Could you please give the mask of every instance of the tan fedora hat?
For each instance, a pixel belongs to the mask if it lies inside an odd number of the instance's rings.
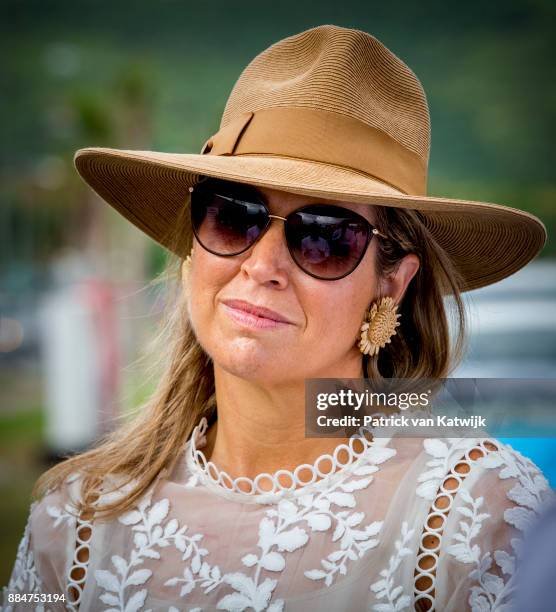
[[[208,139],[199,154],[93,148],[80,149],[73,160],[80,175],[106,201],[150,237],[172,250],[171,235],[190,198],[188,189],[204,175],[331,200],[420,210],[435,239],[448,253],[465,280],[465,290],[481,287],[505,278],[523,267],[539,253],[546,240],[546,228],[536,216],[521,210],[496,204],[427,196],[427,178],[430,142],[430,120],[426,96],[418,78],[403,62],[374,37],[362,31],[325,24],[281,40],[256,56],[240,75],[226,103],[219,131]]]

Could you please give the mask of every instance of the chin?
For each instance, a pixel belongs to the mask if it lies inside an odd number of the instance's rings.
[[[278,357],[278,350],[269,350],[268,348],[261,346],[260,341],[254,338],[240,337],[219,346],[215,352],[217,353],[215,361],[228,369],[232,369],[241,370],[254,373],[270,368],[275,364]]]
[[[288,371],[286,364],[294,362],[285,358],[284,351],[279,349],[271,350],[261,346],[257,340],[252,338],[239,338],[232,342],[220,345],[211,356],[214,364],[234,376],[255,382],[277,382],[283,380]]]

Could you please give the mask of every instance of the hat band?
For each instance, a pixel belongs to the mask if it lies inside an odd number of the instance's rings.
[[[333,112],[310,108],[290,107],[274,107],[241,114],[239,118],[222,128],[205,143],[201,153],[211,155],[273,155],[331,164],[364,173],[389,185],[406,194],[426,196],[427,164],[415,153],[409,150],[385,133],[357,119]]]

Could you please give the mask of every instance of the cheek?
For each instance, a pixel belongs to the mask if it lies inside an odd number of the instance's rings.
[[[378,284],[372,261],[360,266],[352,275],[346,277],[344,285],[338,295],[333,297],[330,304],[330,313],[339,313],[336,315],[332,314],[331,316],[338,321],[337,325],[342,328],[344,333],[359,333],[359,329],[363,321],[366,310],[377,294],[378,290]]]
[[[338,346],[351,343],[352,337],[356,338],[363,320],[364,313],[370,302],[373,289],[371,285],[365,287],[347,277],[340,281],[334,281],[340,284],[332,290],[325,288],[320,292],[312,292],[307,298],[305,303],[308,316],[308,326],[307,331],[310,337],[321,344],[324,337],[330,345]]]
[[[189,285],[191,294],[190,292],[191,313],[194,320],[204,321],[207,318],[212,316],[217,295],[237,273],[238,267],[237,263],[208,254],[209,258],[203,254],[195,262],[192,268]]]

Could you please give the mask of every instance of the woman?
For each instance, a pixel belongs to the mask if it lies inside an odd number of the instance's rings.
[[[371,429],[340,438],[305,437],[305,381],[312,378],[437,379],[448,376],[461,353],[465,331],[461,292],[501,280],[537,256],[547,237],[542,222],[528,213],[498,205],[427,197],[426,184],[430,136],[428,106],[420,82],[405,64],[368,33],[327,25],[284,39],[258,55],[242,73],[227,102],[220,129],[196,155],[91,148],[78,151],[75,166],[90,186],[129,220],[177,255],[181,264],[180,289],[170,320],[167,370],[153,398],[137,418],[98,447],[57,466],[42,476],[5,599],[16,610],[13,593],[64,594],[66,608],[85,610],[430,610],[492,610],[511,600],[515,587],[512,569],[519,536],[551,494],[545,478],[531,462],[493,438],[384,438]],[[450,295],[460,327],[455,346],[451,346],[444,297]]]

